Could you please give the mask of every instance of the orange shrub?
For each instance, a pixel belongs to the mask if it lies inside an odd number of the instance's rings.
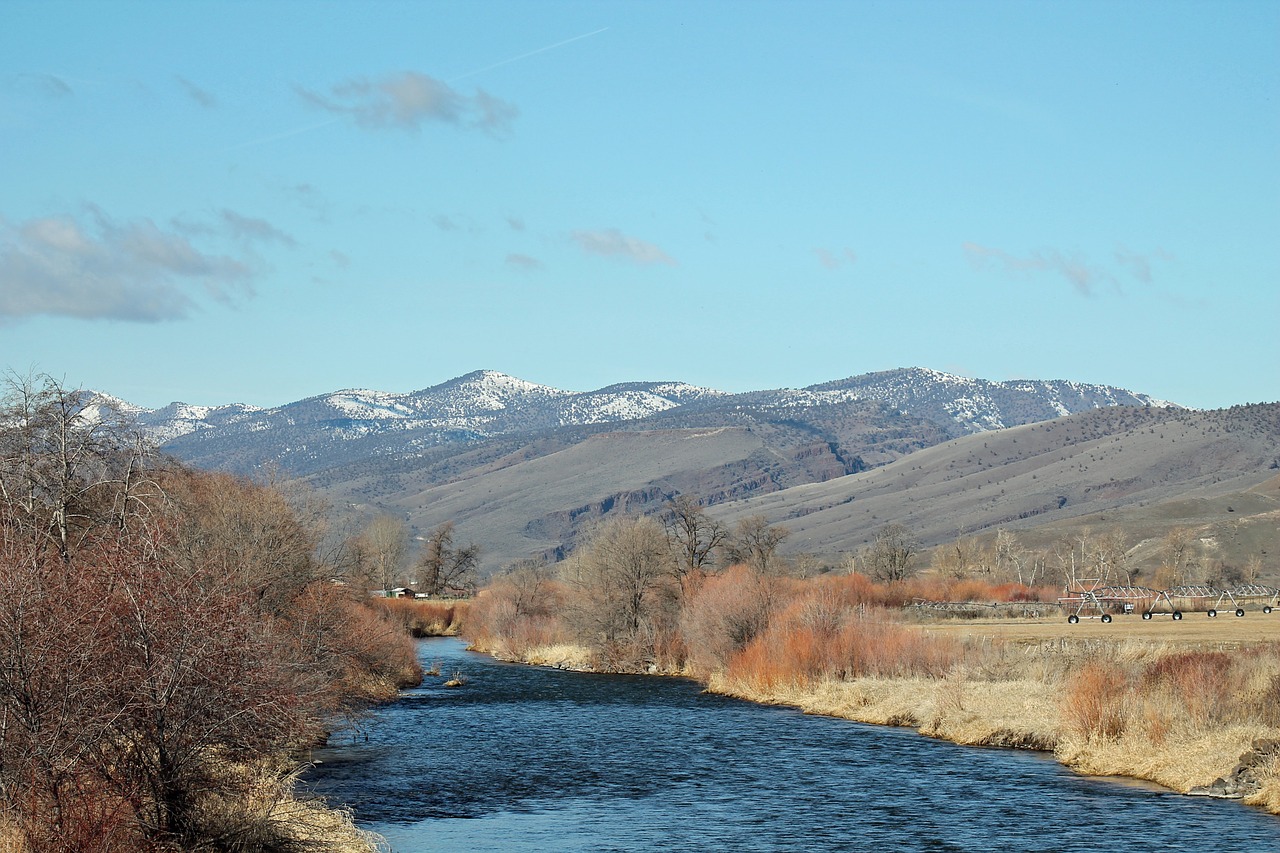
[[[1148,666],[1144,674],[1147,689],[1162,689],[1176,699],[1195,722],[1200,723],[1221,719],[1220,714],[1228,710],[1229,704],[1220,702],[1221,693],[1229,692],[1234,680],[1231,676],[1233,657],[1223,652],[1211,651],[1188,651],[1165,656]]]
[[[459,632],[464,614],[470,603],[462,600],[455,602],[402,598],[372,598],[371,603],[393,621],[401,624],[408,633],[417,638],[437,636],[452,636]]]
[[[747,566],[739,565],[704,579],[687,597],[679,619],[681,632],[690,664],[696,672],[712,672],[725,666],[731,657],[739,652],[758,634],[765,629],[776,598],[771,582]]]
[[[963,657],[964,645],[955,639],[933,637],[922,631],[888,621],[883,611],[860,606],[852,607],[840,599],[843,584],[821,584],[795,599],[770,621],[768,628],[729,661],[728,675],[765,690],[785,685],[802,686],[824,678],[851,678],[870,675],[940,677]]]
[[[1087,739],[1119,737],[1126,729],[1130,684],[1127,674],[1115,667],[1104,663],[1090,662],[1069,674],[1065,681],[1061,708],[1064,727]]]

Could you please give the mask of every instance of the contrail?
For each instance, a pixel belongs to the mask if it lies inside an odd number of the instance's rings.
[[[497,68],[558,48],[576,41],[590,37],[606,31],[610,27],[606,27],[555,43],[496,63],[476,70],[453,77],[446,82],[450,83],[478,75]]]
[[[222,150],[226,152],[269,143],[325,127],[339,122],[342,118],[334,118],[296,128],[265,137],[233,145]]]

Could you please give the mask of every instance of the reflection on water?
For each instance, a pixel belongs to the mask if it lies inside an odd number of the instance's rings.
[[[397,851],[630,851],[634,850],[781,851],[857,850],[906,851],[1048,851],[1104,847],[1132,850],[1280,851],[1280,820],[1236,803],[1189,798],[1150,788],[1076,776],[1044,756],[1021,752],[964,748],[923,738],[912,731],[872,727],[702,694],[695,683],[675,679],[581,674],[506,664],[467,652],[457,640],[428,640],[419,647],[423,661],[441,661],[445,674],[461,669],[469,681],[463,688],[443,688],[444,677],[434,678],[378,712],[363,730],[315,753],[318,765],[308,778],[312,789],[353,807],[361,824],[386,836]]]

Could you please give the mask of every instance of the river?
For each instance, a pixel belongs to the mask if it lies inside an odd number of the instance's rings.
[[[306,786],[354,809],[358,824],[386,836],[395,851],[741,851],[1059,851],[1077,849],[1280,852],[1280,819],[1234,802],[1184,797],[1152,786],[1080,777],[1042,754],[960,747],[905,730],[869,726],[704,694],[695,682],[670,678],[581,674],[502,663],[468,651],[458,639],[423,640],[418,650],[425,666],[439,661],[442,673],[375,712],[359,731],[338,736],[317,752]],[[460,670],[466,686],[446,689],[442,682]]]

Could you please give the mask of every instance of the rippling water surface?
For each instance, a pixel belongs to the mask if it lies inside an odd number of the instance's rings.
[[[1280,819],[1236,803],[1183,797],[1148,786],[1079,777],[1044,756],[1024,752],[963,748],[922,737],[912,731],[867,726],[706,695],[692,682],[665,678],[591,675],[505,664],[466,651],[457,640],[427,640],[419,648],[424,663],[441,662],[442,674],[379,710],[363,730],[315,753],[319,763],[308,779],[312,789],[353,807],[360,824],[387,837],[396,851],[865,851],[978,851],[1151,850],[1280,851]],[[457,669],[467,676],[467,686],[448,690],[441,683]]]

